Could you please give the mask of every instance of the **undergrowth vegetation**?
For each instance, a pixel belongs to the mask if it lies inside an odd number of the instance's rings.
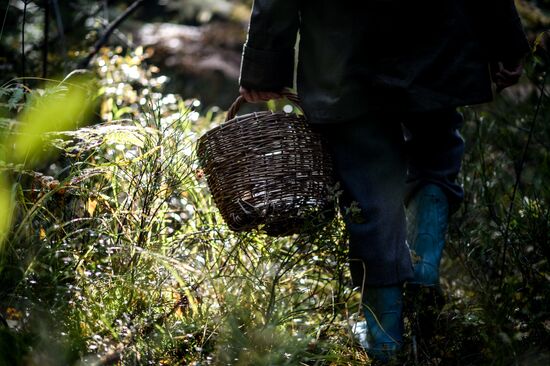
[[[133,51],[103,49],[95,60],[93,73],[77,73],[32,89],[15,79],[1,86],[0,241],[0,365],[160,365],[368,365],[368,359],[349,331],[357,317],[359,294],[351,288],[347,265],[346,235],[338,217],[321,230],[283,238],[269,238],[260,231],[239,235],[228,230],[212,202],[194,152],[196,140],[206,130],[223,121],[224,115],[217,108],[203,109],[199,100],[183,100],[177,95],[162,92],[167,79],[153,66],[147,64],[148,51],[138,48]],[[528,79],[487,106],[462,109],[466,122],[463,131],[468,147],[461,178],[466,191],[466,202],[453,217],[443,265],[443,283],[448,302],[438,320],[435,339],[407,343],[403,365],[543,365],[550,361],[550,164],[550,111],[546,75],[549,63],[542,49],[528,60]]]
[[[346,318],[353,294],[347,285],[345,246],[341,225],[336,221],[319,232],[275,240],[259,233],[235,235],[226,228],[211,201],[203,175],[194,155],[194,144],[199,133],[224,117],[214,110],[201,115],[193,109],[200,105],[198,100],[183,101],[176,95],[160,93],[163,77],[153,77],[151,68],[140,64],[145,56],[139,48],[132,56],[105,53],[97,62],[99,80],[87,85],[88,91],[99,90],[97,110],[101,119],[93,125],[65,131],[48,131],[42,147],[22,161],[3,165],[4,189],[14,193],[13,224],[3,243],[1,276],[2,308],[10,328],[2,328],[2,362],[9,364],[71,364],[79,361],[85,364],[188,364],[195,362],[234,364],[297,364],[299,360],[320,359],[320,354],[333,352],[336,360],[348,352],[337,348],[337,342],[353,344],[346,330]],[[4,87],[6,99],[16,101],[6,105],[12,115],[37,107],[24,102],[14,83]],[[20,122],[16,117],[3,119],[4,136],[19,135]],[[62,81],[56,88],[32,92],[42,95],[54,93],[66,103],[70,100]],[[326,341],[326,334],[341,333],[336,343]],[[26,123],[40,125],[45,120],[37,117]],[[13,144],[4,144],[6,157]],[[45,162],[42,156],[45,150],[50,151]]]

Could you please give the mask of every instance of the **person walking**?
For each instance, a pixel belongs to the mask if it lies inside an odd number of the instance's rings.
[[[393,358],[403,345],[403,284],[417,291],[424,289],[439,293],[439,269],[449,216],[463,200],[463,189],[457,182],[465,144],[459,132],[463,119],[456,107],[489,102],[493,96],[492,82],[498,91],[516,83],[522,73],[522,58],[530,50],[513,0],[423,0],[417,1],[395,0],[342,1],[316,0],[254,0],[247,39],[243,49],[240,78],[240,93],[250,103],[280,98],[282,89],[296,85],[303,109],[309,121],[323,136],[333,157],[336,173],[343,190],[341,205],[344,210],[357,203],[360,213],[344,217],[349,235],[350,269],[354,285],[362,289],[364,313],[367,323],[365,348],[370,357],[384,362]],[[407,244],[406,204],[415,220],[409,224],[411,241]],[[298,56],[294,50],[299,33]]]

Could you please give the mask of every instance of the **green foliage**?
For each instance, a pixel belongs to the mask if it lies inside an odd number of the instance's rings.
[[[28,165],[6,164],[4,169],[19,178],[13,180],[16,207],[13,230],[6,236],[5,265],[1,268],[2,308],[21,315],[8,317],[19,330],[15,334],[36,338],[36,345],[30,355],[32,362],[44,364],[72,363],[79,359],[92,362],[95,354],[120,359],[125,364],[140,364],[146,360],[157,363],[233,362],[226,357],[238,358],[242,364],[292,364],[315,354],[310,351],[323,343],[320,335],[346,325],[341,313],[347,306],[352,293],[345,283],[346,254],[341,225],[338,221],[321,231],[283,239],[268,238],[260,232],[238,236],[227,229],[213,206],[193,152],[195,140],[204,127],[220,121],[223,116],[209,112],[207,121],[191,108],[198,103],[149,91],[147,104],[134,108],[137,93],[143,88],[135,83],[121,94],[109,94],[110,85],[104,85],[100,108],[109,121],[72,131],[48,132],[45,142],[61,152],[63,165],[53,170],[55,178],[32,171]],[[115,82],[126,81],[120,62],[102,64]],[[114,104],[130,118],[112,121]],[[25,111],[40,102],[28,97]],[[33,120],[21,118],[20,125],[28,129]],[[48,108],[57,108],[55,103],[47,102]],[[47,335],[39,330],[49,328]]]
[[[478,353],[479,360],[471,363],[506,364],[520,361],[529,364],[543,364],[550,359],[549,349],[545,346],[550,343],[550,308],[547,301],[550,291],[548,276],[550,272],[550,214],[548,210],[550,197],[547,183],[550,178],[548,141],[550,129],[546,122],[550,113],[545,82],[538,78],[537,71],[541,65],[535,58],[528,68],[531,79],[540,82],[533,84],[523,83],[516,91],[525,93],[522,101],[510,93],[499,98],[489,107],[464,110],[466,118],[464,133],[469,144],[463,171],[463,182],[467,195],[464,205],[454,218],[449,249],[450,257],[446,265],[453,278],[448,284],[456,296],[449,310],[458,306],[462,315],[474,320],[475,332],[460,328],[461,341],[473,334],[470,350]],[[527,94],[524,88],[539,88],[544,94],[535,92]],[[452,312],[442,317],[453,317]]]
[[[15,79],[0,87],[0,315],[7,320],[8,328],[0,321],[0,365],[118,364],[205,365],[364,365],[370,362],[351,335],[350,324],[357,320],[358,293],[351,290],[347,267],[346,236],[338,218],[321,230],[281,239],[268,238],[260,231],[238,235],[228,230],[214,206],[194,154],[195,138],[224,119],[217,109],[199,111],[200,102],[162,91],[167,80],[147,59],[151,52],[138,47],[133,52],[123,48],[101,49],[94,64],[95,82],[81,84],[79,74],[43,87],[36,81]],[[407,318],[407,341],[401,364],[456,365],[548,364],[550,356],[550,221],[549,108],[547,84],[543,79],[548,69],[547,34],[540,35],[528,67],[529,78],[487,106],[464,109],[467,150],[461,179],[466,191],[466,201],[453,218],[442,271],[448,303],[435,321],[436,333],[433,339],[417,339],[413,346],[410,322]],[[237,16],[238,5],[228,14],[210,2],[191,2],[193,22],[212,17]],[[2,49],[19,49],[16,26],[3,34]],[[91,44],[100,21],[74,34],[84,44]],[[78,5],[83,21],[97,4],[82,1]],[[29,69],[36,70],[39,57],[30,50]],[[11,7],[9,21],[19,18],[21,9]],[[39,18],[39,7],[29,7],[31,17]],[[63,14],[73,13],[62,5]],[[81,51],[71,51],[72,60]],[[29,41],[38,44],[37,36]]]

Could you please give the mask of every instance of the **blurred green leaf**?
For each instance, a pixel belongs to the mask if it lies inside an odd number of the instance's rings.
[[[86,121],[90,113],[91,102],[87,92],[86,84],[81,84],[63,88],[57,87],[54,89],[46,89],[42,94],[34,95],[30,105],[25,109],[20,117],[21,122],[20,127],[16,132],[13,143],[14,147],[13,161],[19,163],[27,163],[42,155],[43,145],[43,137],[48,133],[74,129],[78,127],[81,121]]]
[[[4,245],[5,239],[10,227],[12,218],[13,204],[11,191],[9,183],[4,174],[0,172],[0,258],[2,258],[4,254]]]

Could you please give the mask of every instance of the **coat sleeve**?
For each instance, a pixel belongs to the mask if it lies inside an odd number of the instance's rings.
[[[481,16],[478,21],[482,30],[484,39],[489,55],[490,61],[516,61],[524,56],[530,49],[522,24],[513,0],[485,0],[483,1],[476,1],[477,6],[481,7]]]
[[[299,24],[299,0],[254,0],[247,40],[244,46],[242,57],[240,77],[240,85],[250,89],[265,91],[278,91],[285,87],[293,87],[294,65],[294,51]]]

